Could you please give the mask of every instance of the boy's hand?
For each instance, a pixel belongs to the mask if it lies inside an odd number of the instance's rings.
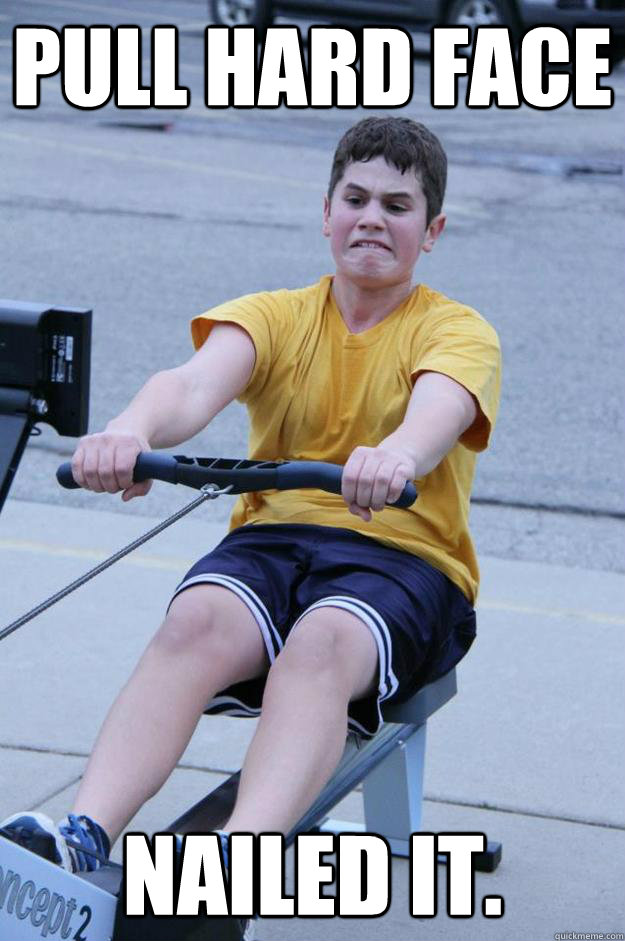
[[[150,450],[150,446],[147,440],[134,432],[108,430],[104,432],[85,436],[80,441],[71,462],[74,480],[83,488],[97,492],[115,493],[122,490],[122,500],[127,501],[134,497],[147,494],[153,481],[133,482],[133,471],[138,454]]]
[[[369,522],[372,517],[371,510],[381,511],[387,503],[392,503],[399,498],[407,481],[417,478],[415,462],[404,453],[380,446],[375,448],[360,446],[353,451],[344,467],[342,478],[342,495],[349,507],[350,512]]]

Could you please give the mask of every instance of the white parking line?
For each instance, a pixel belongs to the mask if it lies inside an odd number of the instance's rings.
[[[591,621],[606,624],[625,625],[625,617],[609,614],[605,612],[581,609],[579,610],[553,607],[523,606],[504,600],[492,600],[484,599],[476,606],[480,609],[526,614],[536,617],[545,617],[568,618]],[[79,549],[58,545],[20,540],[2,540],[0,542],[0,551],[36,553],[58,558],[76,558],[98,562],[107,558],[111,553],[103,549]],[[164,557],[147,554],[133,554],[119,561],[123,564],[129,564],[138,567],[178,572],[192,564],[193,559],[172,557]]]
[[[33,149],[39,146],[50,147],[124,163],[137,163],[188,171],[212,177],[218,176],[258,183],[285,186],[299,190],[306,189],[319,192],[324,184],[301,179],[290,179],[284,176],[267,174],[175,159],[145,154],[130,154],[123,151],[71,143],[62,139],[52,139],[0,130],[0,138],[26,144]]]
[[[482,599],[476,606],[477,611],[482,610],[505,611],[511,613],[526,614],[532,616],[562,617],[593,621],[606,624],[625,625],[625,617],[594,611],[519,605],[511,602]]]
[[[201,163],[197,163],[145,154],[131,154],[121,151],[80,144],[76,144],[60,139],[52,139],[0,130],[0,139],[26,144],[33,150],[39,145],[56,149],[61,148],[72,152],[121,162],[145,164],[187,171],[213,177],[218,176],[252,182],[287,187],[299,190],[308,190],[317,193],[323,192],[325,182],[289,178],[285,176],[260,173]],[[484,219],[484,211],[448,202],[446,209],[448,213],[474,219]]]
[[[23,540],[0,540],[0,550],[12,552],[16,551],[42,554],[57,558],[76,558],[98,562],[108,558],[110,553],[102,549],[77,549]],[[164,557],[142,554],[129,555],[120,561],[144,568],[154,568],[171,571],[177,571],[188,568],[194,560],[171,557]]]

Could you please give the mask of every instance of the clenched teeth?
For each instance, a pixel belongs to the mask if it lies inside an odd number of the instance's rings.
[[[354,243],[353,247],[357,247],[376,248],[380,249],[389,250],[388,247],[378,242],[362,240]]]

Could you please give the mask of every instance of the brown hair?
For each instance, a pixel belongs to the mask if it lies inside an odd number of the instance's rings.
[[[402,172],[413,169],[419,178],[427,203],[427,224],[440,213],[445,191],[447,172],[447,156],[438,138],[422,124],[411,119],[396,117],[369,117],[360,121],[349,129],[339,141],[334,155],[328,189],[328,199],[331,200],[335,187],[342,178],[349,163],[366,161],[382,155],[387,162]]]

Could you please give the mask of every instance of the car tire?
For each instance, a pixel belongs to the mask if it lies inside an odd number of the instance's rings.
[[[520,38],[521,26],[517,10],[513,3],[508,0],[452,0],[447,9],[445,20],[445,24],[454,26],[465,25],[471,27],[473,37],[477,27],[484,25],[498,25],[507,26],[510,30],[512,41],[516,44]]]
[[[273,19],[273,3],[269,0],[209,0],[209,13],[213,22],[217,25],[232,26],[244,25],[253,27],[262,32],[272,25]]]

